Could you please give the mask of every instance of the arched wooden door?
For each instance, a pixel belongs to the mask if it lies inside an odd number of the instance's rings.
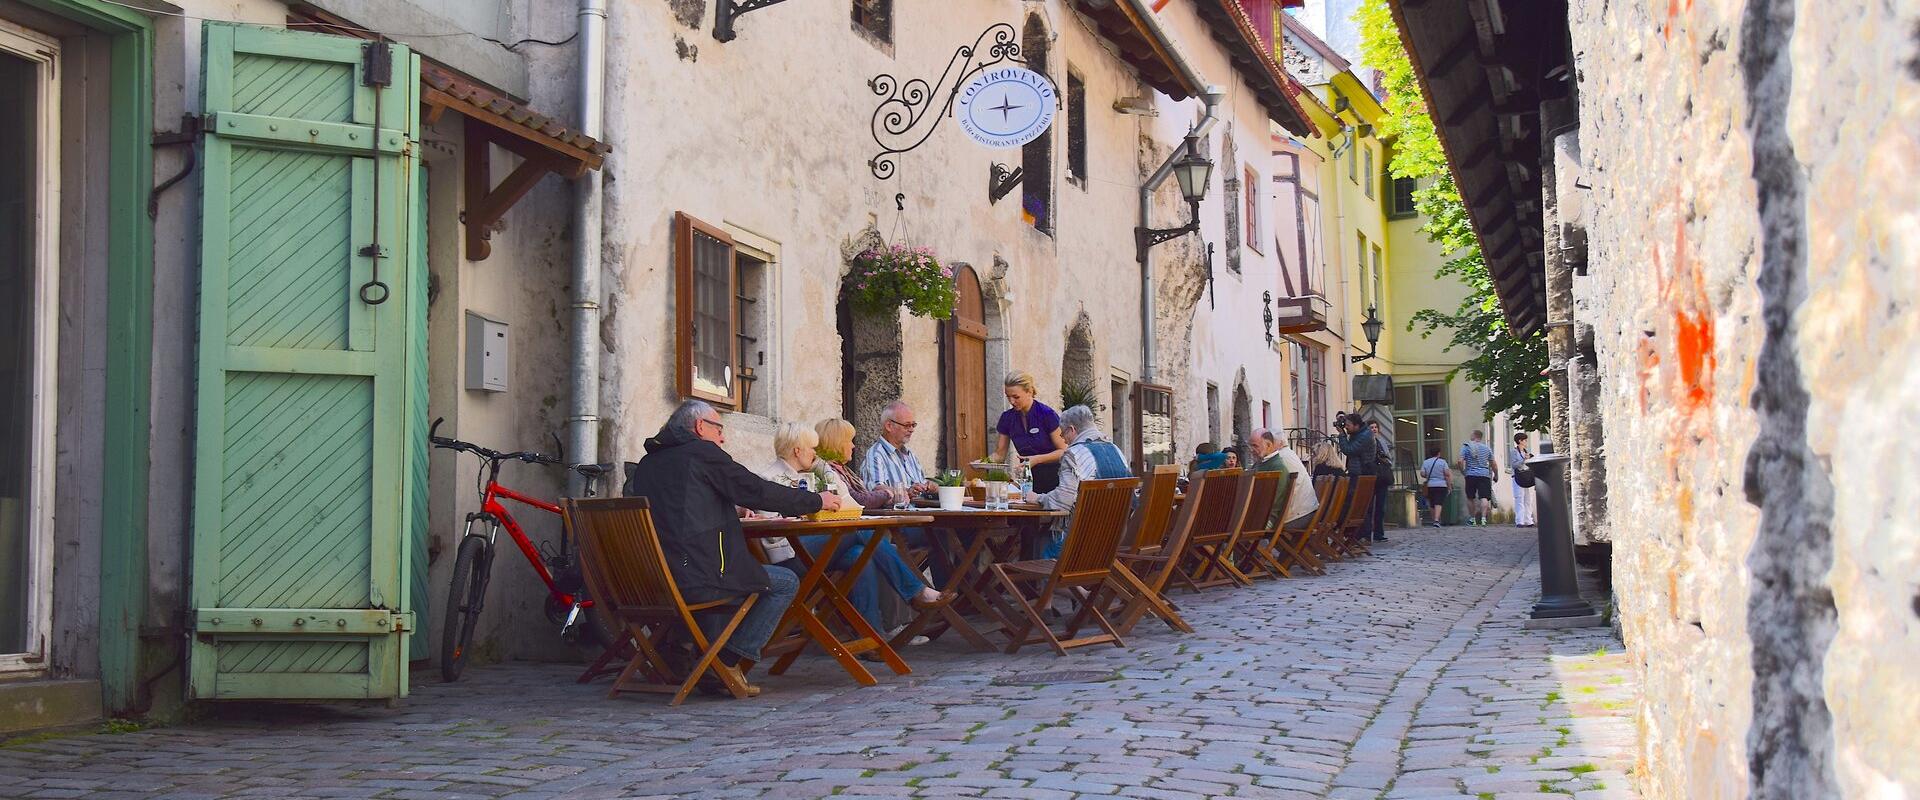
[[[970,266],[961,265],[955,276],[957,296],[953,318],[942,325],[944,372],[945,384],[943,388],[944,452],[950,467],[963,467],[968,462],[984,459],[989,453],[987,410],[986,342],[988,331],[985,321],[983,296],[978,276]]]

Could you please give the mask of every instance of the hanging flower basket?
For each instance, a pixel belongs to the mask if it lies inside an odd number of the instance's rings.
[[[951,318],[956,298],[952,269],[940,263],[929,247],[911,248],[898,244],[867,250],[855,257],[847,281],[850,287],[850,301],[855,309],[867,314],[884,315],[904,306],[914,315],[938,319]]]

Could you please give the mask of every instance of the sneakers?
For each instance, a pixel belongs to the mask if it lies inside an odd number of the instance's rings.
[[[919,646],[927,644],[931,641],[929,637],[922,635],[915,635],[912,639],[907,642],[907,646]],[[891,639],[897,636],[905,630],[907,626],[903,624],[885,633],[886,638]]]

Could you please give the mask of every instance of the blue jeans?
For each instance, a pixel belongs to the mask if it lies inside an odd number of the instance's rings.
[[[761,650],[774,633],[779,622],[797,593],[799,580],[793,572],[783,569],[770,568],[765,570],[769,583],[769,589],[759,594],[757,600],[736,628],[724,649],[740,659],[759,661]],[[710,636],[717,634],[725,618],[717,618],[719,623],[710,627],[704,625]]]
[[[869,569],[861,572],[848,592],[848,601],[872,625],[878,629],[884,625],[879,605],[878,582],[883,578],[901,598],[912,598],[926,588],[924,580],[905,561],[889,537],[876,537],[873,531],[858,531],[850,540],[844,540],[828,565],[833,569],[849,569],[867,546],[876,547]],[[808,550],[818,555],[830,539],[826,535],[801,537]]]

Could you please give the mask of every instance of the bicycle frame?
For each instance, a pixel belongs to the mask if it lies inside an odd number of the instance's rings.
[[[559,506],[515,491],[498,483],[500,461],[493,461],[490,466],[487,483],[483,492],[481,511],[468,517],[464,536],[478,535],[472,530],[473,521],[482,518],[490,520],[492,527],[486,535],[490,546],[495,544],[497,528],[504,528],[533,569],[547,587],[554,600],[563,607],[577,605],[581,608],[591,608],[592,600],[582,601],[570,594],[558,590],[545,559],[501,499],[507,499],[558,516],[563,513]],[[561,553],[566,553],[567,543],[563,535],[561,542]]]

